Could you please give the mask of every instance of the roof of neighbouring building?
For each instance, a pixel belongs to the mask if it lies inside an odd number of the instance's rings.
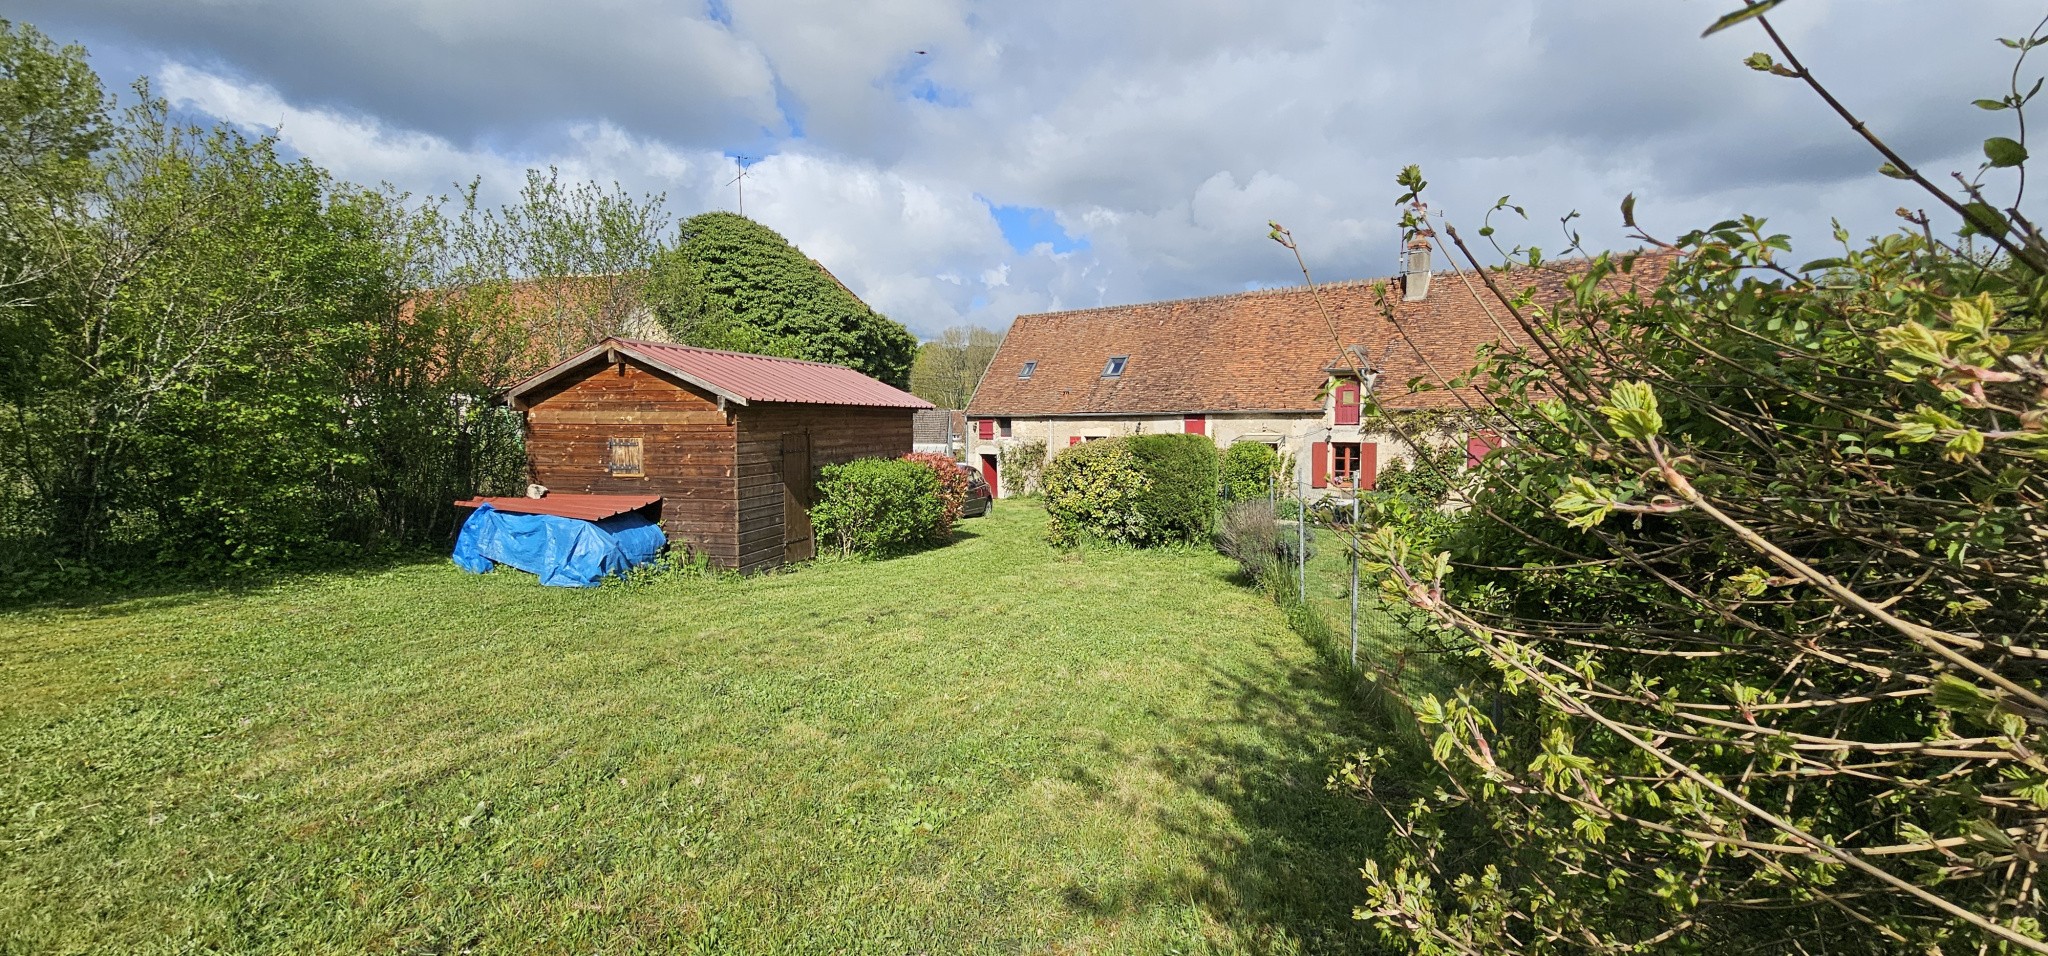
[[[739,406],[762,402],[930,409],[931,403],[840,365],[613,337],[608,338],[507,390],[506,397],[515,401],[585,367],[622,358],[704,389]]]
[[[1427,299],[1403,302],[1400,279],[1353,280],[1320,285],[1322,308],[1306,286],[1244,292],[1211,297],[1018,316],[966,410],[974,416],[1030,416],[1255,412],[1319,413],[1330,368],[1348,366],[1344,351],[1351,347],[1379,374],[1378,398],[1389,409],[1461,408],[1475,399],[1471,387],[1411,392],[1407,383],[1417,378],[1437,383],[1469,372],[1482,344],[1527,341],[1513,319],[1473,273],[1434,272]],[[1491,274],[1509,295],[1534,286],[1537,305],[1553,303],[1566,296],[1565,277],[1586,268],[1584,259]],[[1644,254],[1604,284],[1647,292],[1661,282],[1671,263],[1668,254]],[[1126,357],[1120,376],[1105,376],[1105,365],[1118,356]],[[1025,363],[1033,363],[1030,378],[1019,377]]]
[[[913,441],[917,443],[928,443],[935,444],[963,438],[966,433],[966,423],[964,411],[934,408],[915,411],[913,419]]]

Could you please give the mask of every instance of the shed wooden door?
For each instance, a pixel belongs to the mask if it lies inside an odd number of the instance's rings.
[[[784,559],[786,563],[810,560],[815,554],[814,534],[807,509],[812,503],[810,437],[808,432],[785,434],[782,439],[782,477],[784,489]]]

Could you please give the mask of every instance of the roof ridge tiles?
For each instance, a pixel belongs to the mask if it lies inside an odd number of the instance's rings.
[[[1317,291],[1351,289],[1392,282],[1401,278],[1400,274],[1270,287],[1199,296],[1070,309],[1058,309],[1035,313],[1020,314],[1017,318],[1034,318],[1052,315],[1073,315],[1112,311],[1122,311],[1151,306],[1177,306],[1307,292],[1312,289]],[[1580,256],[1549,260],[1537,266],[1516,263],[1510,265],[1506,271],[1547,271],[1548,267],[1588,263],[1593,258]],[[1431,277],[1467,274],[1475,270],[1453,268],[1445,270],[1432,270]]]

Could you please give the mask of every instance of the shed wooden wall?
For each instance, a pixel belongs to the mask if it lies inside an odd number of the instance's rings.
[[[630,363],[622,366],[593,363],[589,372],[527,399],[526,429],[527,451],[533,479],[555,491],[569,493],[662,495],[661,524],[672,545],[685,545],[727,569],[740,567],[735,446],[738,429],[710,395]],[[612,477],[606,470],[610,438],[642,438],[644,478]]]
[[[864,457],[896,457],[911,452],[913,409],[854,406],[764,403],[737,409],[738,515],[739,569],[749,572],[783,564],[784,522],[783,437],[789,434],[808,434],[811,470]]]

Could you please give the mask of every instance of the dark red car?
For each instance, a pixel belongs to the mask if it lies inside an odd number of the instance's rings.
[[[987,482],[977,469],[966,463],[957,464],[969,477],[969,491],[962,509],[961,518],[986,516],[992,508],[992,492]]]

